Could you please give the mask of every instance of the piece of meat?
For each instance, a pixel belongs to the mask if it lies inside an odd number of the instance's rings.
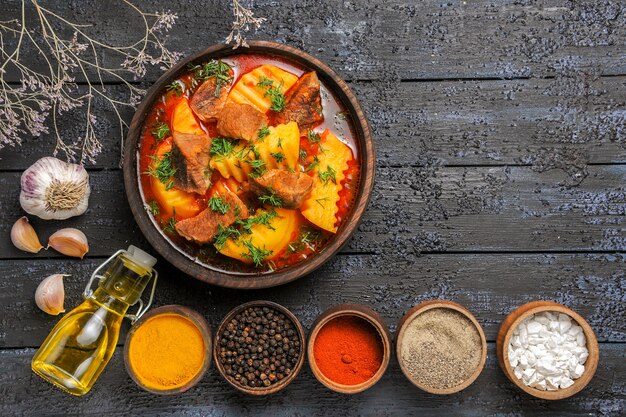
[[[209,168],[210,152],[210,147],[211,141],[207,135],[202,136],[198,135],[175,132],[173,134],[171,159],[172,165],[176,170],[174,177],[174,185],[178,188],[188,192],[192,192],[204,194],[211,185],[211,176]]]
[[[209,207],[202,211],[197,216],[176,222],[175,228],[179,235],[188,240],[201,244],[209,243],[216,235],[219,231],[219,227],[227,228],[231,225],[238,219],[245,219],[249,217],[249,212],[246,206],[234,193],[228,191],[217,195],[228,204],[228,211],[224,214],[218,211],[214,211]]]
[[[268,120],[266,115],[262,113],[254,107],[248,104],[240,103],[227,103],[218,115],[217,128],[218,135],[239,139],[244,139],[250,141],[256,139],[260,128],[268,125]]]
[[[306,135],[308,130],[324,120],[322,109],[320,90],[320,83],[318,78],[316,72],[309,72],[301,76],[285,95],[286,105],[282,112],[277,113],[274,120],[279,124],[284,124],[294,120],[298,125],[302,136]]]
[[[249,191],[258,197],[269,196],[273,195],[281,200],[280,206],[284,208],[293,209],[297,209],[309,195],[313,187],[314,183],[312,178],[303,172],[291,171],[276,169],[270,169],[262,175],[256,178],[252,178],[248,186]]]
[[[217,97],[215,96],[216,86],[216,77],[211,77],[205,81],[200,85],[192,96],[189,102],[192,110],[202,121],[210,121],[216,119],[219,113],[223,108],[226,102],[228,95],[230,89],[226,86],[222,86]]]

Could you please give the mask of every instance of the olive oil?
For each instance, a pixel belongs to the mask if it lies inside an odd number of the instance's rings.
[[[46,380],[74,395],[82,395],[88,392],[104,369],[115,350],[122,321],[129,307],[139,301],[141,306],[139,315],[146,311],[151,299],[145,308],[139,297],[152,277],[156,284],[156,272],[151,268],[157,260],[131,245],[128,251],[120,251],[96,270],[85,292],[85,301],[65,316],[53,329],[34,356],[32,362],[33,371]],[[99,287],[92,293],[90,289],[91,283],[95,278],[100,278]],[[110,264],[102,276],[96,275],[106,264]],[[135,319],[139,317],[129,316]]]

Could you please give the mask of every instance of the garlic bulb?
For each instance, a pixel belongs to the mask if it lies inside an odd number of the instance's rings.
[[[90,194],[89,177],[87,171],[80,165],[66,163],[54,157],[45,157],[38,160],[21,175],[21,185],[20,204],[26,212],[44,219],[56,219],[60,220],[83,214],[88,206],[88,199]]]
[[[35,297],[35,301],[38,307],[47,314],[53,315],[57,315],[65,311],[64,306],[64,295],[63,277],[70,275],[60,274],[54,274],[44,279],[39,285],[36,290]]]
[[[66,228],[59,230],[49,237],[48,247],[51,247],[64,255],[82,258],[88,252],[89,248],[87,238],[83,232],[74,228]]]
[[[11,232],[11,242],[19,249],[27,252],[38,253],[43,248],[33,227],[29,222],[27,217],[24,216],[17,220],[12,227]]]

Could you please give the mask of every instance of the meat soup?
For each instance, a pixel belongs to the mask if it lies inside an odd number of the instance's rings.
[[[258,55],[236,55],[220,61],[212,61],[189,67],[188,71],[170,85],[151,110],[145,125],[140,144],[141,187],[146,206],[155,223],[176,247],[187,255],[212,268],[249,273],[281,269],[298,263],[321,251],[341,226],[352,208],[359,179],[359,160],[350,124],[341,105],[326,88],[315,73],[268,56]]]

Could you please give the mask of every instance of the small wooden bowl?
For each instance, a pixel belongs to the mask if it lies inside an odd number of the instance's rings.
[[[166,305],[151,310],[147,313],[136,323],[131,328],[126,338],[123,355],[126,369],[132,380],[139,386],[145,390],[152,393],[162,395],[170,395],[185,392],[197,384],[202,378],[210,367],[211,362],[212,340],[211,330],[204,317],[197,312],[189,308],[178,305]],[[202,336],[205,345],[204,362],[200,370],[195,377],[183,386],[175,388],[162,390],[149,387],[143,384],[132,367],[129,356],[130,343],[136,331],[145,323],[152,318],[164,314],[172,314],[181,316],[189,320],[196,325]]]
[[[499,330],[497,337],[497,358],[504,373],[515,385],[527,393],[535,397],[547,400],[557,400],[567,398],[579,392],[586,387],[596,372],[599,360],[599,349],[597,339],[589,324],[578,314],[570,309],[558,303],[547,301],[534,301],[520,306],[506,317]],[[568,315],[582,328],[586,338],[586,345],[589,355],[585,363],[585,371],[570,387],[553,391],[541,390],[526,385],[514,375],[514,371],[510,364],[508,356],[508,347],[513,332],[522,321],[534,314],[548,311],[562,313]]]
[[[214,360],[217,369],[223,378],[232,386],[236,389],[247,394],[258,396],[273,394],[283,389],[293,381],[302,368],[304,361],[305,334],[302,325],[294,314],[285,307],[279,304],[269,301],[259,300],[245,303],[236,307],[226,315],[216,330],[215,335],[213,352]],[[284,314],[294,325],[300,341],[300,355],[296,365],[293,371],[289,376],[278,382],[268,387],[255,387],[257,388],[244,387],[237,383],[234,379],[227,375],[225,370],[219,359],[220,339],[227,325],[235,316],[250,307],[269,307]]]
[[[318,317],[313,325],[309,338],[307,349],[307,354],[310,367],[317,380],[330,389],[336,392],[348,394],[353,394],[361,392],[373,386],[379,381],[386,371],[390,361],[391,351],[391,338],[386,324],[380,315],[370,308],[359,304],[342,304],[333,307],[325,311]],[[373,326],[377,331],[381,338],[383,346],[383,359],[379,369],[370,379],[360,384],[354,385],[346,385],[337,383],[326,377],[317,366],[314,354],[314,344],[319,331],[330,321],[341,316],[351,316],[361,318]]]
[[[401,318],[396,335],[396,354],[399,365],[406,378],[418,388],[431,394],[444,395],[452,394],[460,391],[466,388],[476,380],[482,371],[486,362],[487,352],[487,344],[483,329],[472,313],[460,304],[447,300],[430,300],[419,304],[413,307]],[[470,320],[474,325],[480,336],[481,342],[481,358],[479,364],[473,373],[462,383],[454,387],[441,389],[435,388],[419,383],[412,378],[402,362],[401,349],[407,325],[415,318],[426,311],[435,308],[449,309],[459,312]]]

